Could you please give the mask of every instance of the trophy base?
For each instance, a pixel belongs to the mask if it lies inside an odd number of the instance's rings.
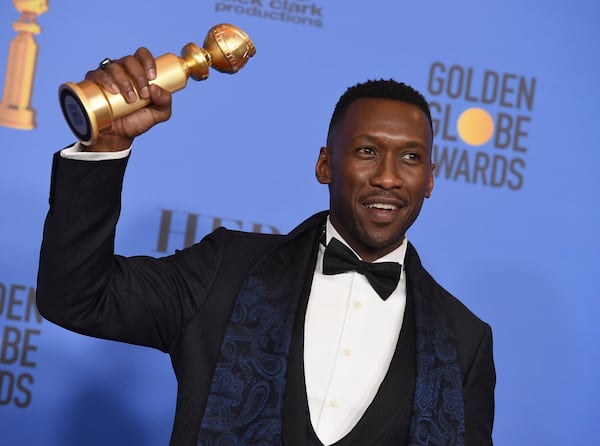
[[[68,124],[72,131],[79,140],[83,142],[88,142],[93,139],[92,137],[93,129],[87,112],[84,105],[79,98],[71,88],[62,88],[59,93],[59,100],[62,112]]]
[[[31,130],[35,128],[36,124],[35,120],[36,114],[35,110],[31,109],[24,109],[2,103],[0,105],[0,126],[2,126],[24,130]]]
[[[84,144],[88,145],[96,141],[101,132],[110,130],[112,126],[112,111],[109,103],[98,85],[90,81],[85,80],[78,84],[69,82],[61,85],[59,89],[59,103],[64,116],[70,128],[77,138]]]

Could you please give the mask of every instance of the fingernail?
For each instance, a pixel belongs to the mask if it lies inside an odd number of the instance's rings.
[[[156,70],[152,68],[151,67],[148,71],[148,76],[151,80],[155,78],[156,76]]]
[[[133,90],[129,90],[126,95],[127,95],[127,99],[131,102],[133,102],[137,100],[137,97],[134,91]]]
[[[147,98],[150,96],[149,91],[149,90],[148,86],[143,86],[140,91],[140,94],[142,98]]]

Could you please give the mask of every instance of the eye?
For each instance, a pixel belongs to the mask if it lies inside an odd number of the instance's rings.
[[[374,155],[376,154],[376,152],[374,148],[367,146],[362,146],[357,149],[357,153],[367,156]]]
[[[402,155],[402,159],[413,160],[418,160],[421,158],[419,153],[415,152],[407,152]]]

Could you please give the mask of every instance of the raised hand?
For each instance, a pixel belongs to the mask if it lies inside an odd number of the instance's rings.
[[[86,79],[95,82],[110,93],[121,94],[127,103],[134,103],[139,98],[151,100],[147,106],[122,117],[115,119],[109,132],[102,133],[95,143],[83,149],[87,151],[117,151],[129,148],[134,138],[149,130],[153,126],[170,118],[172,101],[170,92],[150,82],[156,78],[156,66],[154,58],[149,50],[141,47],[132,55],[126,56],[105,65],[86,74]]]

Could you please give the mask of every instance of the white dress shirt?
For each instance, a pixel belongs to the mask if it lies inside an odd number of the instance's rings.
[[[60,151],[61,157],[70,159],[74,159],[88,161],[94,161],[114,159],[121,159],[127,157],[131,151],[131,146],[127,149],[115,152],[85,152],[81,150],[81,144],[78,140],[76,143]]]
[[[324,275],[321,271],[325,247],[320,245],[305,321],[304,363],[307,395],[311,421],[318,438],[326,445],[334,443],[351,431],[373,400],[386,374],[392,359],[402,325],[406,302],[405,272],[403,267],[399,285],[387,300],[383,301],[372,288],[363,274],[350,272],[334,275]],[[406,238],[400,247],[376,261],[391,261],[402,263],[406,252],[407,243]],[[328,219],[326,229],[327,243],[333,236],[347,245]]]

